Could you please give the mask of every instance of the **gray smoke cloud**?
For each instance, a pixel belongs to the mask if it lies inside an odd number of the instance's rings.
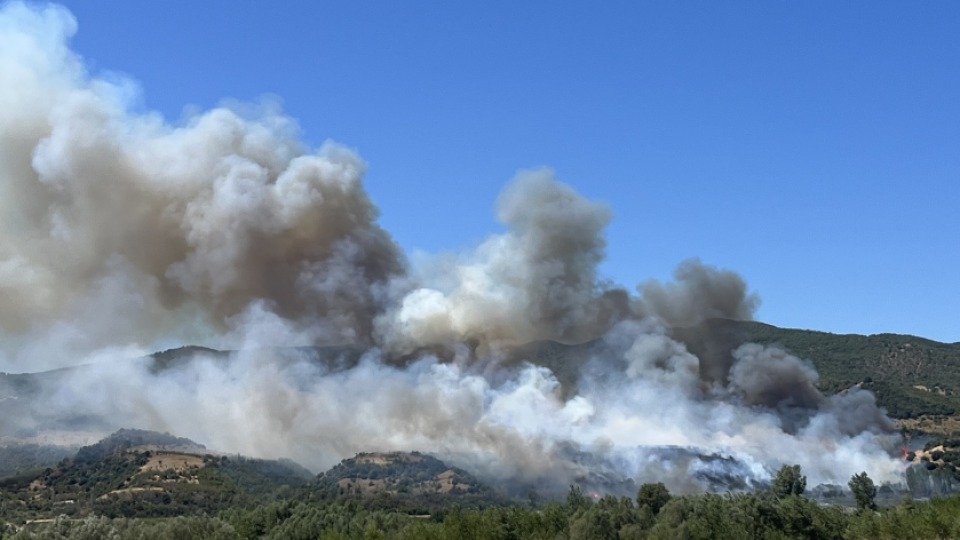
[[[707,319],[720,318],[739,320],[750,320],[761,301],[756,294],[749,292],[746,282],[735,272],[706,265],[694,258],[681,263],[674,272],[674,282],[662,283],[656,280],[650,280],[638,285],[637,289],[641,296],[640,303],[644,311],[655,315],[671,327],[689,327],[697,325]]]
[[[602,233],[612,217],[607,205],[586,200],[569,186],[555,180],[551,170],[523,171],[505,188],[498,199],[497,217],[509,229],[505,234],[492,236],[470,252],[442,258],[430,266],[439,266],[417,276],[420,285],[402,298],[394,309],[377,320],[381,342],[387,349],[409,352],[419,347],[474,339],[495,348],[544,339],[575,342],[595,337],[631,313],[630,297],[623,289],[601,287],[597,277],[597,265],[602,261],[606,243]]]
[[[730,373],[730,386],[748,405],[758,405],[770,408],[789,408],[810,409],[819,407],[824,398],[816,387],[819,377],[811,362],[800,359],[777,347],[765,347],[755,344],[745,344],[734,351],[733,355],[737,360]]]
[[[82,363],[86,366],[43,378],[32,403],[0,387],[0,431],[34,429],[81,420],[108,427],[142,427],[191,437],[217,449],[264,457],[290,456],[319,471],[358,451],[417,450],[435,453],[490,477],[556,492],[572,482],[611,474],[636,482],[662,480],[681,490],[713,489],[717,471],[764,480],[780,463],[800,463],[813,482],[840,482],[865,469],[878,479],[895,479],[901,465],[888,453],[897,436],[871,394],[857,390],[826,398],[816,389],[817,375],[810,364],[779,349],[741,343],[710,331],[712,318],[750,319],[759,301],[738,274],[690,259],[678,266],[673,283],[645,282],[633,293],[603,281],[597,270],[606,250],[604,232],[613,215],[607,205],[586,199],[545,169],[519,172],[497,200],[496,216],[507,230],[464,252],[435,255],[411,265],[377,220],[378,212],[362,185],[365,165],[356,153],[332,142],[311,150],[299,143],[297,126],[275,106],[215,108],[171,126],[157,114],[132,112],[137,86],[128,80],[92,77],[68,44],[78,24],[64,8],[10,3],[0,12],[0,243],[0,363],[6,370],[29,371]],[[225,359],[198,352],[162,372],[139,360],[160,345],[194,343],[238,350]],[[571,357],[541,358],[543,350]]]

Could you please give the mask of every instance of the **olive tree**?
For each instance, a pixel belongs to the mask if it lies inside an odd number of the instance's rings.
[[[806,477],[801,474],[801,469],[800,465],[783,465],[778,471],[775,476],[772,483],[771,489],[776,496],[780,498],[786,497],[792,495],[802,495],[806,487]]]
[[[862,510],[866,509],[875,510],[876,508],[875,498],[877,493],[877,488],[872,479],[868,476],[866,472],[853,475],[848,483],[848,485],[855,498],[858,509]]]

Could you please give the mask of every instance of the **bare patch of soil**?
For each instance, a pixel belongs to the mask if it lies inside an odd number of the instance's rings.
[[[200,468],[204,466],[204,462],[202,458],[196,455],[179,453],[161,452],[157,452],[152,454],[147,463],[141,467],[140,472],[172,470],[176,472],[181,473],[193,468]]]

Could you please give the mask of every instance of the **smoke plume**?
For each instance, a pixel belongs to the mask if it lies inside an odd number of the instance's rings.
[[[555,180],[550,170],[522,171],[501,193],[497,206],[498,219],[509,228],[507,233],[491,237],[471,252],[456,256],[442,265],[439,276],[421,276],[419,280],[422,285],[403,297],[395,308],[378,319],[383,344],[387,349],[413,350],[418,347],[475,339],[489,346],[515,345],[541,339],[575,342],[595,337],[631,313],[630,298],[624,289],[603,289],[597,280],[597,266],[603,259],[606,242],[602,234],[612,215],[607,205],[586,200],[570,187]]]
[[[41,337],[53,326],[65,350],[94,350],[118,338],[144,342],[187,332],[199,322],[214,332],[228,329],[232,320],[257,304],[309,331],[311,339],[339,342],[370,342],[373,316],[383,308],[378,291],[403,270],[403,257],[389,235],[376,224],[377,211],[360,183],[365,166],[355,153],[332,143],[310,153],[298,141],[295,123],[267,104],[249,118],[223,107],[196,116],[174,128],[154,114],[136,115],[128,112],[132,83],[112,83],[90,77],[65,43],[76,27],[70,15],[57,6],[35,11],[15,3],[4,8],[2,64],[6,80],[0,95],[0,177],[3,224],[0,230],[0,292],[5,300],[0,323],[6,332]]]
[[[108,427],[142,427],[189,436],[214,448],[264,457],[290,456],[319,471],[358,451],[418,450],[432,452],[493,478],[554,492],[573,482],[615,477],[636,482],[661,480],[683,490],[717,489],[716,478],[737,476],[745,487],[761,482],[782,463],[800,463],[813,482],[842,482],[862,469],[881,479],[894,479],[900,465],[888,453],[897,440],[891,424],[867,391],[823,397],[812,365],[779,349],[731,341],[709,333],[712,318],[749,319],[760,301],[738,274],[691,259],[680,264],[671,283],[644,282],[634,292],[605,282],[598,273],[612,211],[604,204],[586,199],[545,169],[518,172],[496,201],[496,216],[506,230],[461,253],[438,254],[412,265],[377,221],[378,211],[363,187],[364,163],[355,152],[331,142],[311,150],[300,142],[296,124],[271,103],[245,109],[218,107],[171,125],[158,114],[135,112],[136,85],[127,79],[93,77],[68,44],[78,24],[64,8],[10,3],[0,8],[0,283],[0,365],[11,371],[36,371],[68,365],[88,364],[47,378],[32,403],[1,398],[0,432],[61,426],[78,419]],[[162,371],[148,361],[134,361],[159,347],[193,343],[237,350],[226,357],[195,350]]]

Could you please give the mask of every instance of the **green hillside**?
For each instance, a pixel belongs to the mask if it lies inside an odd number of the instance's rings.
[[[361,453],[315,478],[289,463],[190,453],[204,450],[190,441],[168,435],[124,429],[92,446],[35,476],[24,475],[0,480],[0,538],[23,540],[66,540],[76,538],[219,540],[345,540],[498,539],[535,540],[584,538],[609,540],[695,538],[861,539],[886,538],[960,538],[960,497],[950,496],[923,501],[885,499],[868,477],[863,501],[857,499],[859,510],[765,489],[756,492],[675,496],[661,484],[643,484],[635,495],[594,497],[572,485],[564,500],[504,500],[461,469],[451,468],[435,458],[414,452]],[[908,480],[919,494],[953,481],[948,469],[919,467]],[[932,447],[921,462],[950,461],[957,457]]]
[[[42,470],[17,471],[0,479],[0,492],[7,519],[21,520],[42,519],[57,515],[80,516],[92,514],[119,517],[170,516],[209,513],[232,507],[249,507],[285,494],[314,480],[310,472],[291,462],[262,460],[209,454],[202,446],[187,439],[147,431],[121,430],[93,445],[82,447],[71,457],[64,458]]]
[[[947,344],[908,335],[890,334],[879,334],[867,336],[780,328],[762,323],[724,320],[710,320],[705,325],[710,332],[722,335],[738,335],[742,341],[781,346],[792,353],[813,363],[820,375],[820,388],[827,393],[834,393],[858,384],[876,393],[879,402],[893,418],[908,419],[923,415],[954,415],[960,412],[960,343]]]
[[[328,471],[319,475],[316,489],[327,496],[356,501],[370,508],[388,509],[414,514],[427,514],[455,502],[462,507],[482,507],[507,503],[508,499],[504,495],[479,481],[467,471],[447,465],[437,458],[417,452],[390,452],[386,453],[362,453],[343,461]]]
[[[332,469],[317,476],[290,460],[266,460],[211,454],[203,446],[186,439],[148,431],[123,429],[42,469],[35,468],[37,461],[24,458],[28,466],[0,476],[0,512],[7,521],[18,522],[47,519],[61,514],[75,518],[91,515],[114,517],[160,517],[212,514],[229,509],[250,508],[276,500],[321,501],[352,501],[367,508],[397,511],[409,514],[426,514],[456,503],[465,508],[507,504],[509,500],[465,471],[447,465],[434,457],[418,453],[364,453],[343,461]],[[50,458],[49,450],[39,458]]]

